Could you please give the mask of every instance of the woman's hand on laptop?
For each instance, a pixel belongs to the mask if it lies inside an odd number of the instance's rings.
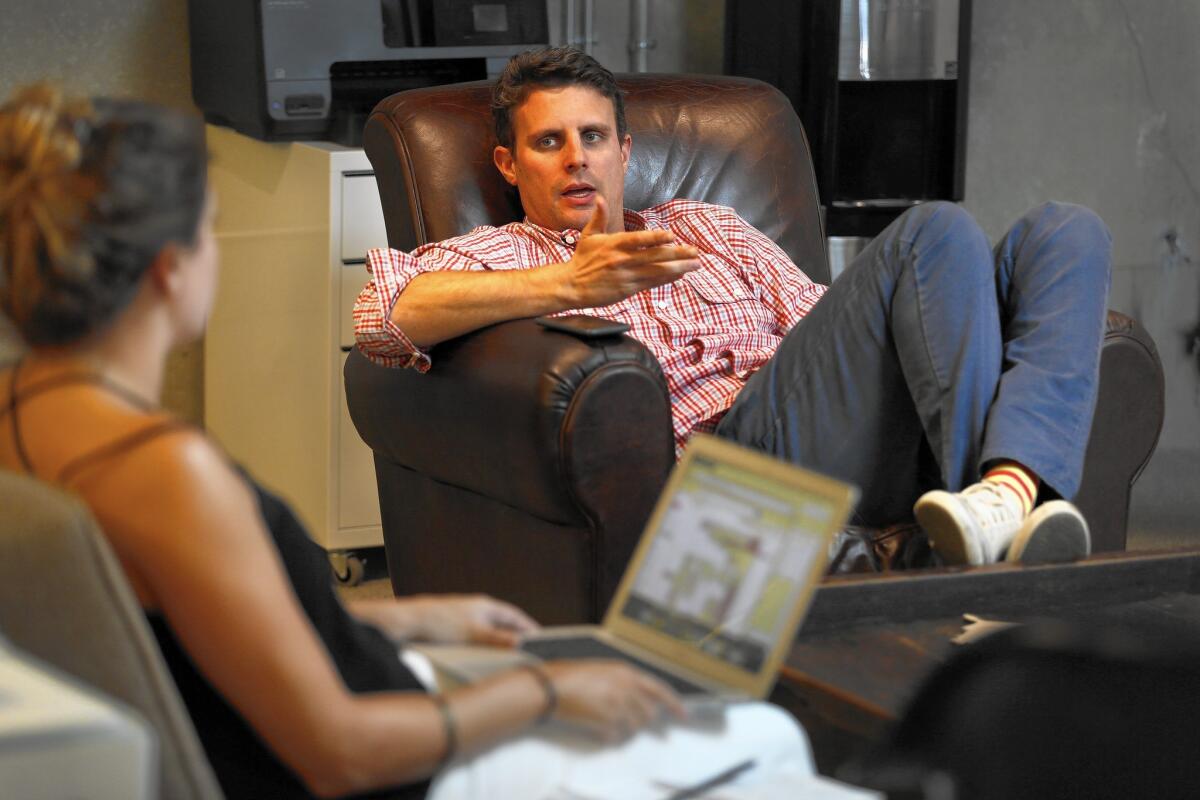
[[[538,631],[538,624],[517,607],[483,594],[469,595],[420,595],[397,599],[357,601],[350,606],[356,616],[379,627],[393,639],[455,644],[467,643],[503,647],[514,647],[522,636]]]
[[[630,665],[618,661],[596,660],[546,661],[543,666],[553,685],[558,698],[554,718],[588,729],[607,742],[622,741],[642,729],[660,722],[666,715],[680,720],[686,717],[686,712],[676,693],[662,681]]]

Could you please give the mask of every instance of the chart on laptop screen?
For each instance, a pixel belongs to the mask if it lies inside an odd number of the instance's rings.
[[[691,461],[660,521],[622,609],[622,614],[749,672],[759,671],[806,585],[815,558],[825,558],[825,535],[835,509],[828,500],[802,492],[795,488],[699,455]]]

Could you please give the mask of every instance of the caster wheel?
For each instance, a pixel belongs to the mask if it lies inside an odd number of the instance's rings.
[[[339,585],[353,587],[362,584],[365,572],[365,563],[361,557],[353,553],[330,553],[330,560],[336,581]]]

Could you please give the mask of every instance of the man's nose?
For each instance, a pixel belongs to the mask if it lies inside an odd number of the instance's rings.
[[[568,136],[563,149],[564,166],[567,171],[572,172],[579,170],[586,166],[586,157],[580,136]]]

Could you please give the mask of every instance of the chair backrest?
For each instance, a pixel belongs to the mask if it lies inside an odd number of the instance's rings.
[[[810,151],[800,122],[786,96],[767,84],[746,78],[675,75],[620,75],[618,81],[625,94],[627,117],[633,144],[624,205],[637,210],[672,199],[684,198],[730,206],[751,224],[773,239],[812,279],[828,283],[829,275]],[[496,170],[491,156],[495,144],[490,109],[490,82],[475,82],[400,92],[380,102],[365,124],[363,145],[376,173],[390,246],[402,250],[457,235],[483,224],[500,225],[523,218],[519,197]]]
[[[1195,724],[1200,711],[1200,639],[1191,615],[1151,605],[1118,613],[1092,614],[1081,610],[1079,619],[1035,622],[997,633],[955,652],[923,681],[899,722],[877,746],[840,770],[837,777],[886,792],[888,797],[924,797],[928,786],[939,785],[938,796],[994,800],[1017,798],[1128,798],[1195,797],[1200,795],[1200,764],[1195,757]],[[1194,609],[1191,595],[1185,593],[1180,602]]]
[[[160,797],[176,800],[219,800],[222,795],[191,721],[124,573],[87,508],[75,497],[26,476],[0,470],[0,632],[16,646],[137,710],[159,735],[161,764]]]

